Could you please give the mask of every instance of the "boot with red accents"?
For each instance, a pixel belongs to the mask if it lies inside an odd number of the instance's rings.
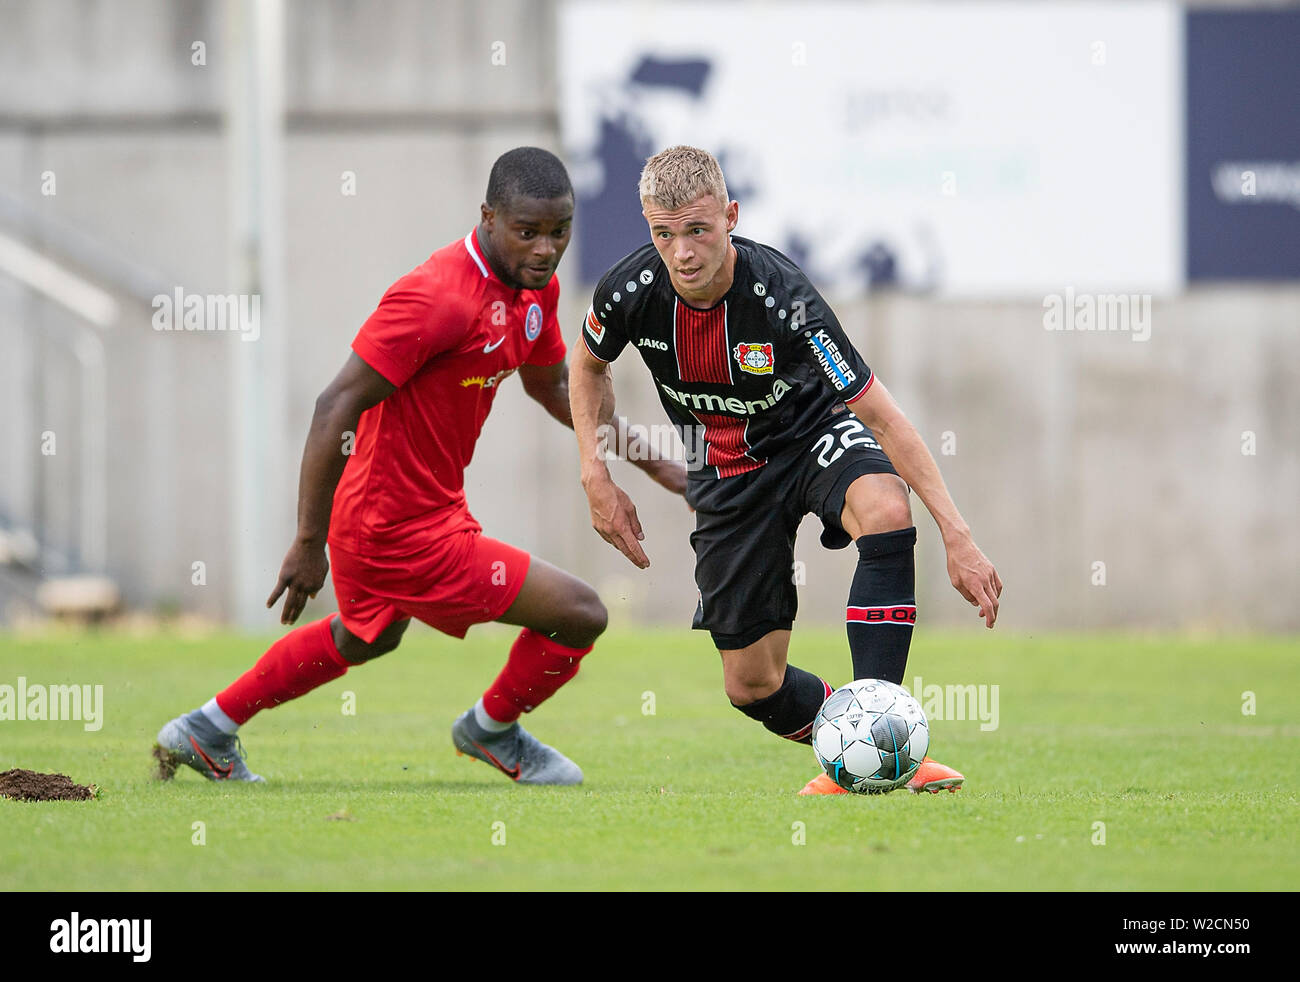
[[[908,790],[914,793],[928,792],[937,793],[943,790],[954,792],[959,790],[964,780],[963,775],[951,768],[936,762],[926,756],[911,779],[907,783]]]

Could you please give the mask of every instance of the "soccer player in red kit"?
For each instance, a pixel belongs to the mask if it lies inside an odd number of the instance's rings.
[[[282,636],[247,672],[202,707],[168,722],[158,734],[160,772],[167,777],[183,762],[213,780],[261,781],[246,767],[236,731],[256,713],[293,699],[398,646],[412,616],[456,638],[474,624],[495,620],[522,628],[497,679],[451,727],[456,750],[489,763],[520,783],[572,785],[583,780],[578,765],[524,731],[517,718],[541,704],[571,678],[606,626],[607,612],[593,589],[577,578],[513,546],[485,536],[467,507],[462,478],[499,385],[518,371],[526,392],[559,421],[571,427],[564,345],[557,320],[558,284],[554,274],[569,241],[574,208],[572,188],[563,164],[548,151],[525,146],[504,154],[493,165],[479,225],[393,284],[355,338],[347,364],[318,398],[301,466],[297,533],[266,606],[286,596],[280,622],[292,625],[332,571],[339,612]],[[671,491],[685,491],[685,469],[675,462],[646,460],[640,466]]]

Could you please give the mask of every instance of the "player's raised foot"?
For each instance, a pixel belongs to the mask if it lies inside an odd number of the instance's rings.
[[[907,783],[907,788],[914,793],[926,792],[937,793],[943,789],[953,793],[959,790],[964,780],[963,775],[951,768],[936,762],[926,756],[911,779]]]
[[[582,782],[584,775],[578,766],[557,750],[538,741],[517,722],[503,732],[489,732],[475,721],[472,708],[457,718],[452,728],[453,742],[458,754],[467,755],[490,764],[519,784],[576,785]]]
[[[249,771],[244,762],[246,754],[237,735],[225,734],[212,724],[199,709],[176,718],[164,725],[158,734],[153,754],[158,764],[158,777],[163,780],[171,780],[178,765],[186,764],[210,780],[225,780],[251,782],[263,782],[265,778]]]
[[[823,772],[810,781],[797,793],[802,796],[813,795],[847,794],[851,792],[840,786]]]

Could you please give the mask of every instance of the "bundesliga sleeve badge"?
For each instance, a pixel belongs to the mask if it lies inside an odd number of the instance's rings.
[[[594,340],[598,344],[602,341],[605,328],[600,322],[594,310],[589,308],[588,315],[586,321],[586,331]]]
[[[774,370],[773,344],[769,343],[763,344],[740,342],[735,348],[733,353],[742,371],[750,374],[761,375],[772,374]]]

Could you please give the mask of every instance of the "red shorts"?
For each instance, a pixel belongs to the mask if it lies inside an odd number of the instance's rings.
[[[530,563],[530,554],[508,544],[483,535],[476,526],[440,533],[423,548],[404,541],[400,557],[386,557],[379,551],[362,556],[330,543],[329,557],[335,592],[342,623],[351,633],[369,643],[394,622],[411,616],[449,635],[463,638],[471,625],[497,620],[513,603],[523,585]]]

